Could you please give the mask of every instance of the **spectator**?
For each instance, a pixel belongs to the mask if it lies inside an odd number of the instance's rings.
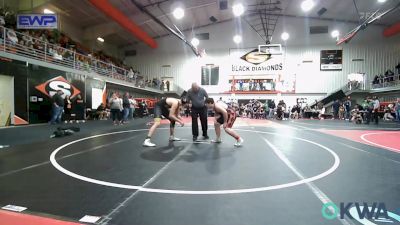
[[[390,104],[386,106],[384,110],[384,113],[383,120],[387,121],[391,121],[395,118],[392,115],[393,108],[393,104]]]
[[[343,105],[344,104],[340,104],[339,109],[339,120],[344,120],[345,118],[345,109]]]
[[[130,97],[128,92],[127,91],[123,97],[122,101],[123,109],[123,118],[122,122],[125,123],[129,122],[128,121],[128,118],[130,110]]]
[[[78,94],[75,100],[75,105],[74,103],[73,111],[75,115],[75,117],[76,123],[80,123],[80,122],[84,123],[85,121],[85,103],[80,94]]]
[[[167,90],[168,93],[170,90],[170,83],[168,79],[166,82]]]
[[[379,100],[376,95],[375,97],[374,95],[373,106],[373,112],[374,116],[375,124],[378,125],[379,119],[378,110],[379,112],[380,104]]]
[[[160,90],[163,91],[164,91],[165,83],[163,79],[160,84]]]
[[[52,100],[52,116],[50,122],[50,124],[61,123],[61,119],[64,106],[64,100],[62,96],[64,93],[60,90],[59,90],[53,95]]]
[[[18,38],[16,34],[13,30],[9,29],[7,31],[7,40],[11,42],[12,45],[16,45],[18,42]]]
[[[102,103],[97,107],[96,112],[96,117],[100,120],[108,119],[107,118],[107,114],[106,109],[103,103]]]
[[[400,98],[397,98],[397,100],[394,107],[395,112],[396,116],[397,123],[398,122],[400,122]]]
[[[64,99],[64,115],[65,123],[69,123],[68,122],[72,123],[73,121],[71,116],[72,110],[72,103],[71,99],[69,95],[65,95],[67,96]]]
[[[338,119],[339,110],[340,106],[340,104],[338,100],[335,100],[332,106],[333,108],[333,119]]]
[[[116,93],[113,93],[111,98],[109,101],[109,102],[111,113],[112,120],[114,125],[122,124],[121,113],[123,109],[122,100],[123,99],[120,99]]]
[[[273,100],[268,103],[269,111],[269,118],[273,118],[276,105],[275,104],[274,100]]]
[[[131,96],[129,100],[130,106],[129,118],[132,119],[134,118],[135,109],[137,104],[136,100]]]
[[[350,123],[351,122],[350,118],[351,114],[351,103],[350,96],[348,96],[347,99],[344,104],[345,110],[345,118],[347,121],[348,119]]]

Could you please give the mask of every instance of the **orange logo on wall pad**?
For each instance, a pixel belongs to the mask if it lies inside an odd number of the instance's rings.
[[[71,96],[72,99],[74,97],[81,93],[80,90],[75,87],[68,82],[64,77],[60,76],[59,76],[49,80],[42,84],[36,86],[35,88],[44,94],[50,97],[51,97],[59,90],[63,91],[64,92],[64,96]]]
[[[245,60],[246,61],[255,65],[261,64],[261,63],[265,62],[271,58],[271,54],[259,54],[259,53],[258,49],[255,49],[251,51],[242,56],[241,59]]]

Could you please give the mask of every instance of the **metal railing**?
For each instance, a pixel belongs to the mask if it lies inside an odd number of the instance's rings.
[[[24,33],[16,32],[15,30],[0,26],[0,51],[9,53],[33,59],[68,68],[97,74],[103,76],[132,83],[136,87],[144,88],[157,89],[157,88],[148,87],[142,77],[134,76],[134,72],[124,68],[116,66],[112,63],[105,62],[97,59],[91,56],[87,56],[76,52],[75,50],[63,48],[58,45],[52,44]]]
[[[387,88],[388,87],[400,86],[400,74],[396,74],[396,75],[387,76],[383,77],[380,77],[376,80],[374,79],[375,82],[372,82],[371,85],[371,89]]]

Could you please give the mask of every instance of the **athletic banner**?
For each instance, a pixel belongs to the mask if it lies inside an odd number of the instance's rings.
[[[85,77],[82,75],[60,71],[42,67],[38,67],[31,70],[31,74],[28,78],[29,94],[28,101],[29,99],[29,123],[36,123],[47,122],[50,120],[52,105],[51,106],[52,96],[59,90],[63,91],[63,97],[67,96],[71,96],[73,100],[79,95],[85,100]]]
[[[275,75],[282,74],[284,68],[283,61],[283,55],[263,54],[259,53],[258,49],[239,49],[231,52],[230,56],[229,65],[229,70],[230,75]]]
[[[342,70],[342,50],[321,50],[320,57],[320,69],[321,71],[338,70]]]

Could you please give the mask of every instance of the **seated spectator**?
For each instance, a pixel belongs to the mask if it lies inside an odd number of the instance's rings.
[[[101,103],[96,110],[95,116],[96,114],[97,119],[102,120],[107,120],[108,116],[107,118],[107,114],[106,109],[103,103]]]
[[[384,115],[383,120],[388,121],[393,121],[394,119],[394,117],[392,115],[393,108],[393,104],[389,104],[389,105],[385,107],[384,111]]]
[[[12,29],[8,29],[7,32],[7,41],[9,41],[12,45],[16,45],[18,42],[18,38],[16,34]]]
[[[363,122],[363,118],[361,113],[358,107],[356,106],[351,112],[352,118],[351,116],[351,121],[355,122],[357,124],[361,124]]]
[[[326,119],[324,118],[325,112],[325,107],[322,107],[322,108],[319,112],[318,118],[321,120]]]

